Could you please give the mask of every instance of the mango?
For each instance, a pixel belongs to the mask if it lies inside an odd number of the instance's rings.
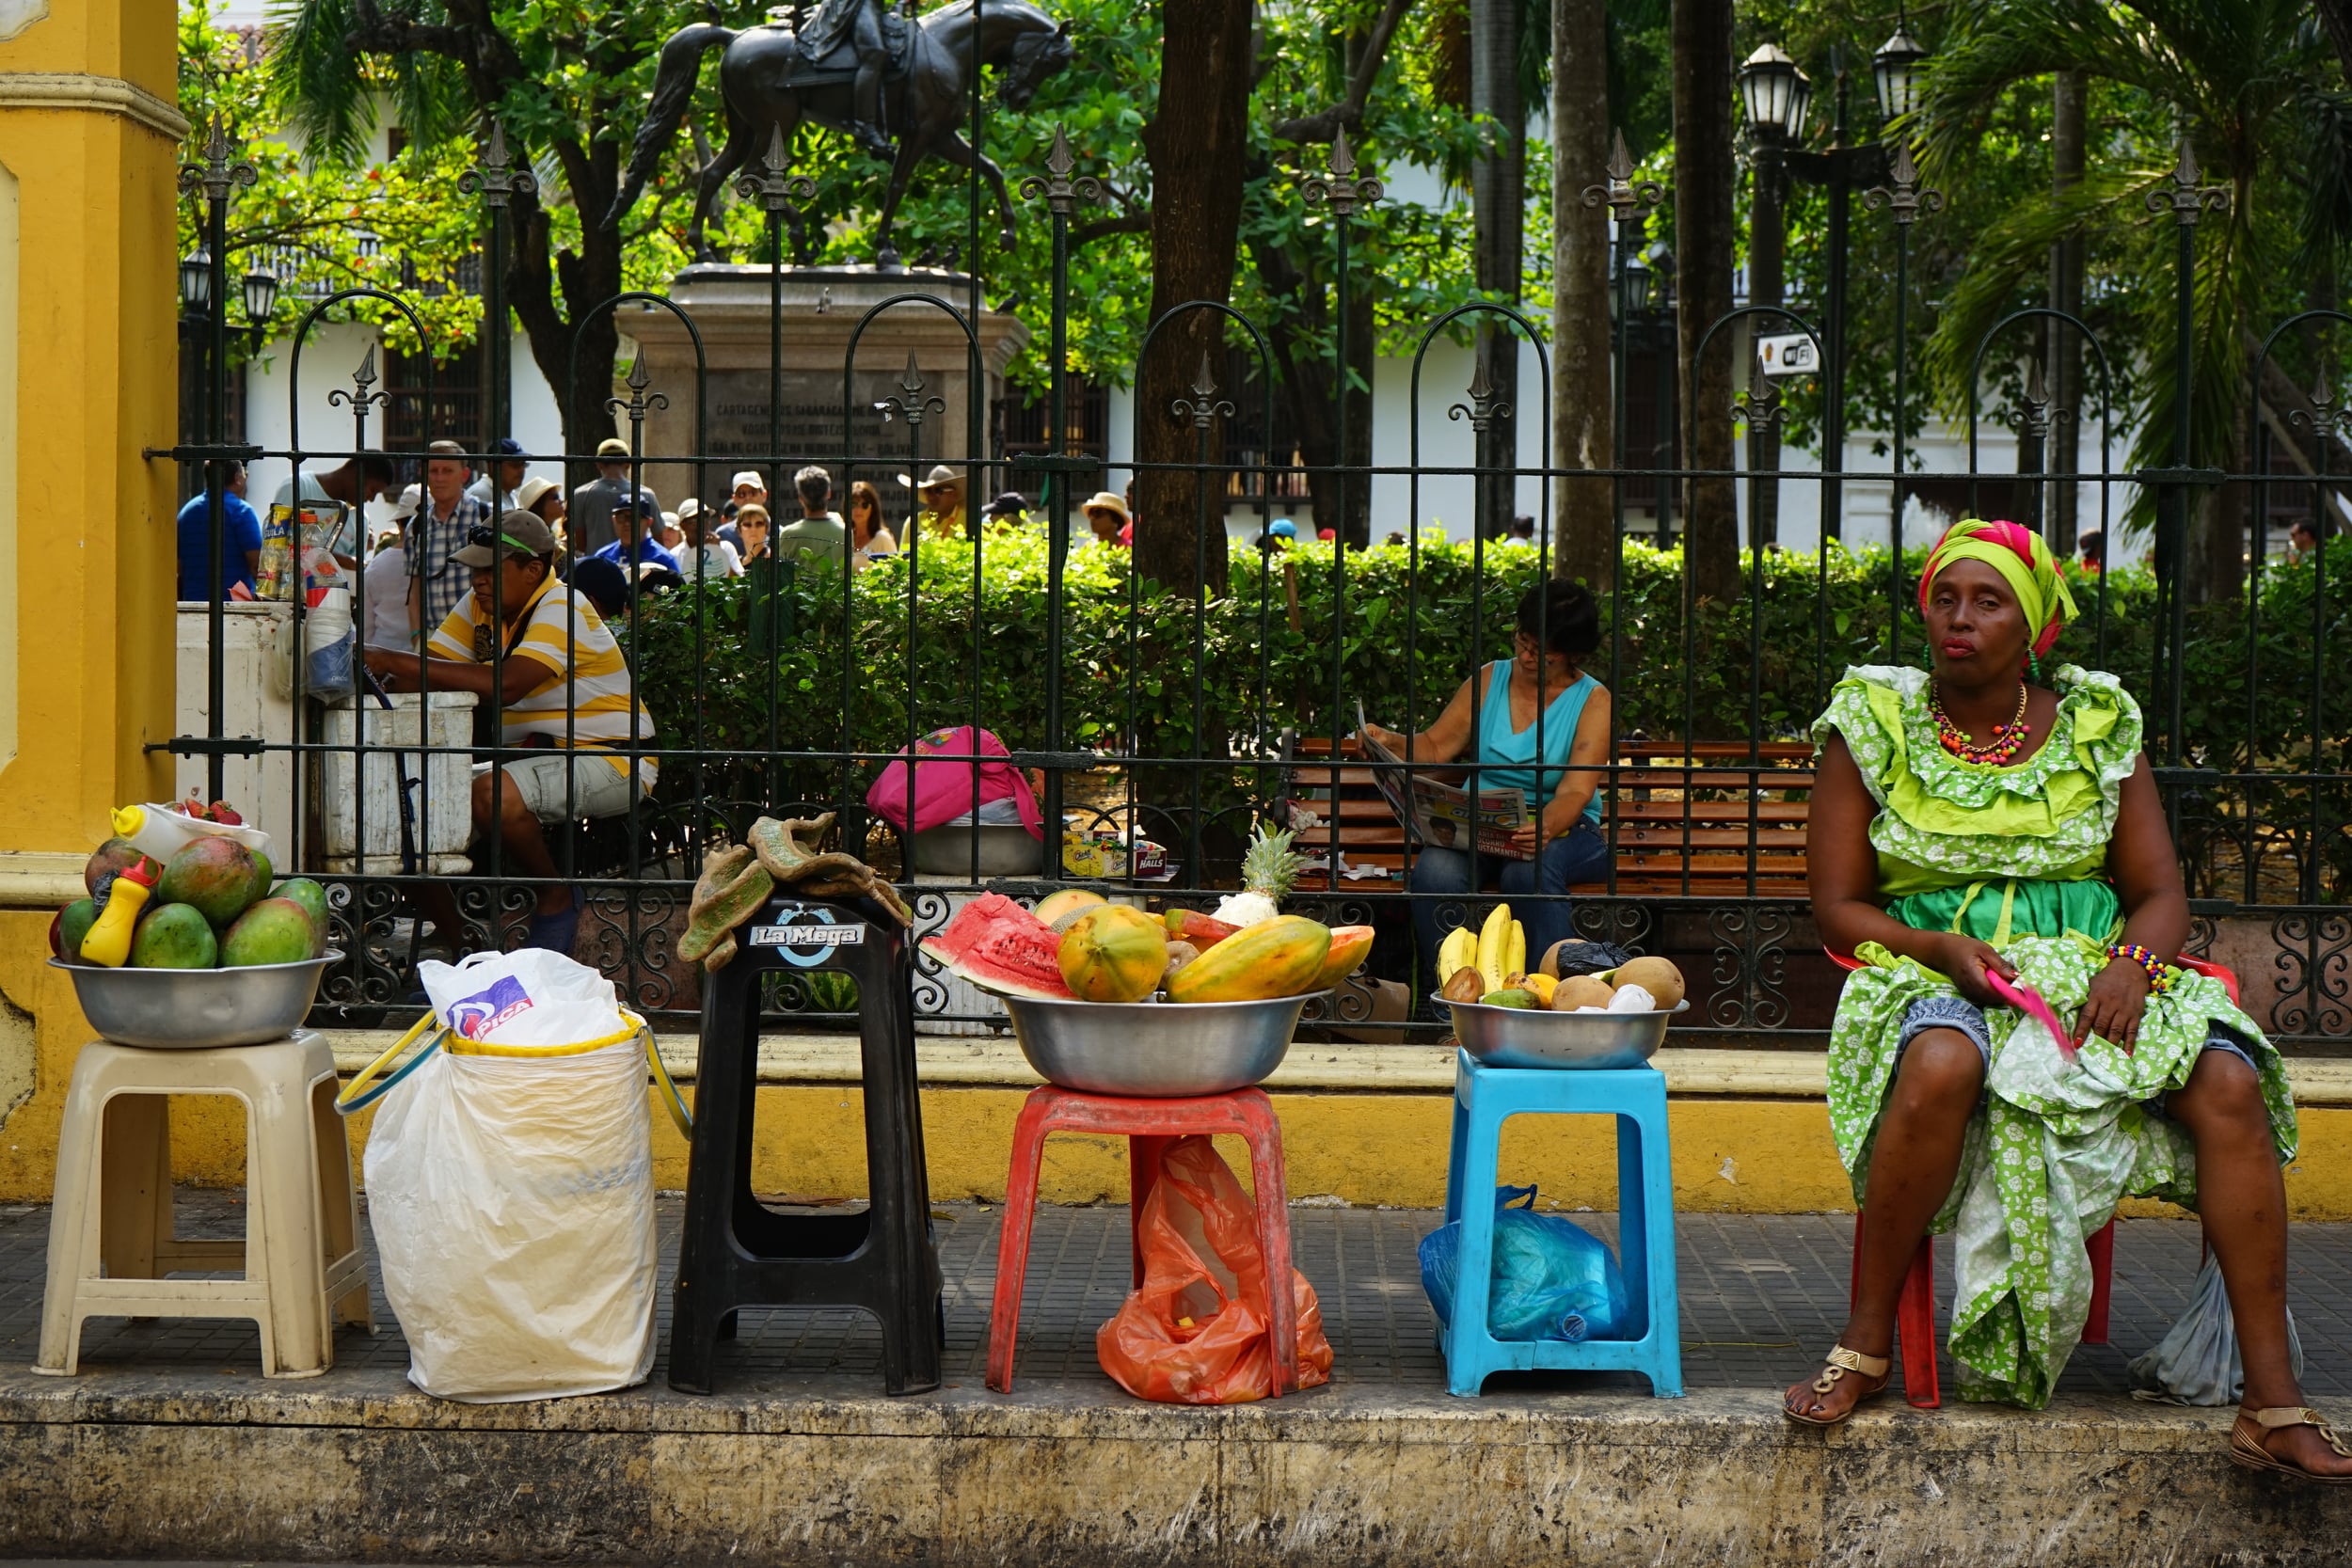
[[[117,836],[108,839],[90,857],[85,867],[84,879],[86,889],[94,898],[98,894],[102,883],[133,865],[145,862],[151,875],[159,875],[162,868],[124,838]]]
[[[130,967],[148,969],[211,969],[217,965],[219,947],[211,924],[199,910],[185,903],[164,903],[140,920],[135,929],[128,960]]]
[[[319,931],[302,904],[293,899],[273,897],[257,902],[234,922],[220,943],[219,960],[222,967],[245,967],[302,961],[318,956],[321,948]]]
[[[209,836],[197,839],[176,853],[165,866],[155,895],[163,902],[193,905],[218,930],[230,927],[267,891],[271,872],[266,859],[230,837]]]
[[[1534,1010],[1541,1006],[1533,992],[1521,987],[1502,989],[1488,992],[1479,998],[1480,1003],[1486,1006],[1523,1010]]]
[[[278,882],[268,896],[289,898],[302,904],[310,914],[314,924],[323,934],[328,927],[328,901],[326,889],[316,881],[307,878],[294,878]]]
[[[53,938],[53,947],[56,956],[70,961],[77,958],[82,939],[95,922],[100,909],[93,898],[86,897],[70,902],[59,913]]]

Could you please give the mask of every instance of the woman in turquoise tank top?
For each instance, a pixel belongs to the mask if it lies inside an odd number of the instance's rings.
[[[1968,519],[1953,526],[1925,563],[1919,596],[1933,669],[1850,669],[1815,729],[1822,749],[1809,818],[1813,909],[1825,943],[1862,961],[1845,982],[1826,1066],[1832,1132],[1864,1212],[1849,1322],[1817,1377],[1787,1390],[1785,1414],[1805,1425],[1835,1425],[1888,1386],[1898,1296],[1922,1234],[1952,1231],[1955,1280],[1949,1343],[1963,1397],[2038,1407],[2048,1402],[2084,1327],[2092,1282],[2085,1245],[2126,1196],[2157,1196],[2197,1210],[2228,1297],[2243,1365],[2243,1401],[2229,1453],[2249,1467],[2352,1483],[2352,1448],[2302,1402],[2285,1304],[2287,1234],[2281,1166],[2296,1149],[2296,1110],[2279,1054],[2218,981],[2175,961],[2191,925],[2177,858],[2141,744],[2139,709],[2114,675],[2041,662],[2075,610],[2047,545],[2026,528]]]
[[[1569,886],[1605,879],[1609,853],[1600,827],[1600,790],[1610,745],[1611,694],[1581,668],[1598,643],[1598,609],[1591,594],[1580,584],[1556,579],[1531,589],[1518,606],[1514,657],[1491,663],[1464,682],[1431,727],[1410,737],[1367,724],[1366,733],[1409,761],[1481,764],[1465,787],[1521,790],[1534,819],[1517,836],[1525,860],[1473,856],[1467,847],[1421,846],[1408,879],[1420,953],[1424,991],[1435,988],[1440,910],[1481,891],[1500,891],[1526,927],[1530,963],[1571,933]]]

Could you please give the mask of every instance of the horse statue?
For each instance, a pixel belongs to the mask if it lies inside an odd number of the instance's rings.
[[[773,22],[739,32],[711,23],[678,29],[663,45],[645,119],[635,139],[624,184],[604,222],[615,227],[630,210],[686,116],[705,52],[724,45],[719,71],[729,132],[723,150],[701,172],[688,239],[697,261],[722,260],[704,233],[715,198],[724,181],[762,149],[785,149],[803,119],[852,135],[870,147],[883,135],[859,103],[862,74],[871,75],[870,41],[839,25],[828,30],[832,47],[809,60],[790,25]],[[1074,54],[1068,29],[1027,0],[955,0],[908,25],[897,17],[874,17],[885,46],[889,59],[875,104],[896,153],[877,233],[877,261],[886,268],[900,264],[890,236],[894,214],[916,166],[934,154],[964,167],[977,166],[994,191],[1006,245],[1014,242],[1012,212],[1002,171],[961,134],[972,90],[971,71],[983,63],[1000,71],[999,102],[1017,112]],[[807,244],[803,213],[787,199],[784,209],[797,249]],[[771,152],[770,176],[783,175]],[[852,0],[856,6],[879,6],[880,0]]]

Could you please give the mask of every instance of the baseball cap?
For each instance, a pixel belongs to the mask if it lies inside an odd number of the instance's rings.
[[[520,457],[526,455],[525,449],[517,439],[511,437],[500,437],[493,445],[491,451],[497,455],[508,457]]]
[[[1027,509],[1027,499],[1021,493],[1014,490],[998,494],[990,503],[985,515],[992,517],[997,517],[1023,515]]]
[[[646,492],[641,489],[629,489],[619,494],[614,500],[612,510],[617,514],[625,511],[634,513],[642,516],[658,515],[658,510],[653,503],[653,498]]]
[[[629,448],[626,442],[616,437],[607,437],[599,442],[596,451],[596,457],[601,458],[614,458],[627,459],[630,454]]]
[[[414,483],[406,485],[392,504],[391,516],[394,521],[404,521],[415,515],[421,507],[421,485]]]
[[[1280,537],[1295,537],[1296,530],[1295,523],[1290,518],[1278,518],[1270,524],[1267,531],[1270,535]]]
[[[705,509],[697,498],[689,497],[682,500],[675,515],[677,521],[682,522],[702,515]]]
[[[533,513],[512,509],[501,515],[496,530],[480,525],[469,531],[469,544],[453,553],[452,560],[461,565],[477,568],[492,565],[501,555],[534,559],[554,554],[557,546],[548,526]]]
[[[757,472],[751,469],[736,472],[730,482],[730,490],[750,486],[764,491],[766,487],[762,476]]]

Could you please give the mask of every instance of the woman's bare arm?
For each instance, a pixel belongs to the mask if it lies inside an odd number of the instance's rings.
[[[1982,980],[1982,971],[1989,966],[2007,979],[2015,972],[1988,943],[1954,933],[1920,931],[1891,917],[1878,900],[1876,854],[1867,833],[1877,807],[1843,737],[1833,735],[1824,746],[1812,793],[1807,841],[1810,889],[1816,920],[1824,942],[1836,952],[1851,955],[1864,942],[1876,942],[1899,956],[1911,958],[1949,976],[1963,995],[1984,1006],[1997,1002]]]
[[[2116,825],[2108,844],[2106,872],[2117,891],[2124,918],[2122,942],[2144,946],[2168,962],[2175,958],[2190,930],[2190,915],[2175,850],[2148,763],[2143,754],[2121,787]],[[2152,979],[2141,966],[2123,958],[2112,958],[2093,978],[2074,1026],[2077,1040],[2095,1035],[2129,1049],[2135,1044]]]
[[[1405,760],[1443,763],[1457,760],[1471,740],[1471,697],[1476,679],[1465,680],[1429,728],[1409,736],[1368,723],[1364,729]]]

